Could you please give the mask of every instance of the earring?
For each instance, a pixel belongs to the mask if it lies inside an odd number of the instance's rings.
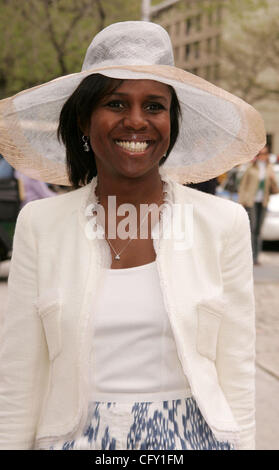
[[[90,150],[89,143],[88,145],[89,139],[89,137],[84,135],[82,137],[83,144],[83,148],[85,152],[89,152]]]

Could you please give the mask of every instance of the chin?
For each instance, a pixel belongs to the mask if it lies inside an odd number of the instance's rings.
[[[118,170],[118,175],[120,175],[123,177],[134,179],[143,177],[148,175],[151,173],[155,173],[159,172],[159,167],[160,166],[156,165],[150,168],[143,168],[135,170],[136,169],[131,170],[133,169],[128,170],[126,169],[121,169],[119,172]]]

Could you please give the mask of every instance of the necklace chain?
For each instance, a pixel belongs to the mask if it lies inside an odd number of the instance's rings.
[[[122,253],[129,245],[134,238],[132,237],[131,237],[128,242],[121,250],[121,251],[117,253],[113,247],[109,239],[107,237],[106,239],[108,242],[112,249],[115,254],[115,260],[120,260],[120,257]],[[149,211],[147,211],[147,212],[143,218],[143,219],[139,227],[135,233],[138,234],[139,231],[145,220],[149,213]]]
[[[114,259],[116,260],[120,260],[120,257],[123,252],[129,245],[134,238],[133,237],[129,239],[128,243],[117,253],[111,243],[109,239],[106,236],[106,240],[107,240],[115,255]],[[143,219],[140,224],[139,229],[138,227],[135,233],[138,234],[139,231],[149,213],[149,210],[147,210],[147,212],[143,218]],[[97,193],[95,190],[95,194],[97,195]],[[99,202],[99,198],[97,196],[97,198]],[[164,201],[163,199],[163,203],[164,205]]]

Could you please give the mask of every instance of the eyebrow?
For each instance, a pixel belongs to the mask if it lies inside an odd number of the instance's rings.
[[[162,95],[157,95],[151,94],[153,95],[147,95],[146,99],[160,99],[166,102],[167,104],[168,102],[168,100]],[[129,94],[127,93],[115,92],[113,92],[109,95],[111,96],[115,95],[122,96],[129,96]]]

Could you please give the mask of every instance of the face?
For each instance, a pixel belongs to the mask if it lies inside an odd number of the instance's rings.
[[[268,146],[267,148],[266,146],[258,153],[257,158],[257,159],[263,161],[267,161],[269,156]]]
[[[124,80],[120,86],[102,100],[93,111],[91,116],[90,127],[87,134],[90,138],[90,142],[95,155],[98,174],[106,174],[110,176],[122,176],[132,178],[142,176],[151,171],[159,171],[159,162],[168,149],[170,141],[170,117],[171,93],[167,85],[151,80]]]

